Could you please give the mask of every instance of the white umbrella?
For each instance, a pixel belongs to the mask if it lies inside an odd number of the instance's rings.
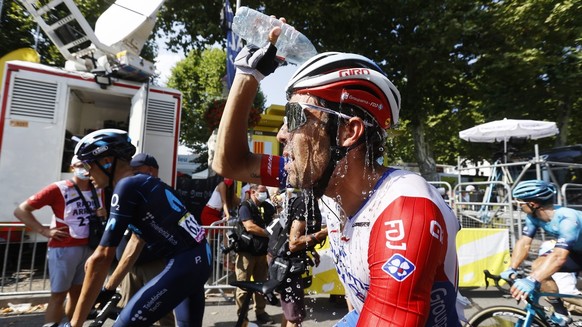
[[[487,123],[481,124],[459,132],[459,137],[464,140],[471,142],[480,142],[491,143],[504,141],[504,156],[507,152],[507,142],[511,137],[533,139],[539,139],[555,135],[559,133],[558,129],[555,122],[540,121],[532,120],[520,120],[503,118],[503,120],[492,121]]]

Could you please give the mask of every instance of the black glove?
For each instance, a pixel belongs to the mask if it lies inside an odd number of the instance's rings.
[[[116,293],[116,291],[114,290],[108,290],[104,288],[102,288],[96,300],[94,305],[95,305],[99,304],[100,306],[101,307],[107,303]]]
[[[234,64],[237,68],[238,73],[252,75],[260,82],[265,77],[274,72],[278,66],[282,63],[281,60],[276,57],[277,48],[273,44],[269,43],[266,47],[259,48],[253,45],[247,45],[241,50],[235,59]]]

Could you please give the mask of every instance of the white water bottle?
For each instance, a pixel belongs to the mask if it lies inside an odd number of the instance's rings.
[[[276,43],[277,51],[277,56],[285,58],[286,61],[297,65],[301,64],[317,54],[317,52],[315,48],[308,38],[288,24],[284,24],[279,20],[271,17],[252,9],[243,6],[238,8],[234,17],[232,25],[232,31],[250,44],[260,47],[267,45],[269,32],[276,26],[281,26],[281,33]]]

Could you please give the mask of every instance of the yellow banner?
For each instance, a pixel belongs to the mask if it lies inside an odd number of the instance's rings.
[[[318,267],[311,267],[312,279],[312,285],[305,290],[306,294],[313,293],[319,294],[323,293],[335,295],[344,295],[345,292],[343,286],[338,277],[333,258],[333,256],[329,247],[329,241],[326,241],[323,246],[316,246],[316,249],[320,256],[321,261]]]
[[[467,228],[463,228],[457,235],[456,241],[460,272],[459,273],[459,287],[484,287],[485,285],[483,270],[487,269],[493,274],[499,274],[509,266],[510,259],[509,246],[509,234],[507,229]]]

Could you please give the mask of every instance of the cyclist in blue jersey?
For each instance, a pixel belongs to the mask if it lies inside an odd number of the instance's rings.
[[[513,197],[517,199],[522,211],[527,214],[521,237],[515,245],[510,266],[501,276],[507,279],[516,274],[516,270],[527,257],[534,237],[538,229],[543,229],[546,234],[556,237],[557,242],[553,250],[549,255],[539,257],[533,262],[531,274],[525,278],[517,280],[511,289],[512,296],[517,299],[523,299],[535,289],[541,289],[546,292],[558,292],[558,288],[555,282],[551,277],[555,272],[577,272],[582,270],[582,212],[567,207],[554,206],[554,197],[557,191],[554,185],[541,180],[530,180],[519,183],[513,190]],[[568,312],[559,298],[549,298],[548,302],[555,308],[551,320],[559,326],[566,326],[571,320]]]
[[[86,263],[86,275],[78,304],[70,324],[75,327],[82,326],[90,310],[96,302],[106,301],[108,296],[113,294],[114,290],[101,289],[116,253],[116,249],[128,227],[140,238],[140,249],[144,246],[167,260],[166,268],[132,297],[115,322],[113,326],[149,326],[174,309],[177,326],[202,326],[205,301],[204,292],[204,285],[210,274],[210,248],[206,242],[204,230],[187,210],[171,188],[159,179],[148,174],[134,174],[129,162],[136,151],[125,131],[114,129],[104,129],[88,134],[78,144],[74,152],[84,164],[91,178],[92,183],[99,187],[113,189],[108,223],[100,244]]]

